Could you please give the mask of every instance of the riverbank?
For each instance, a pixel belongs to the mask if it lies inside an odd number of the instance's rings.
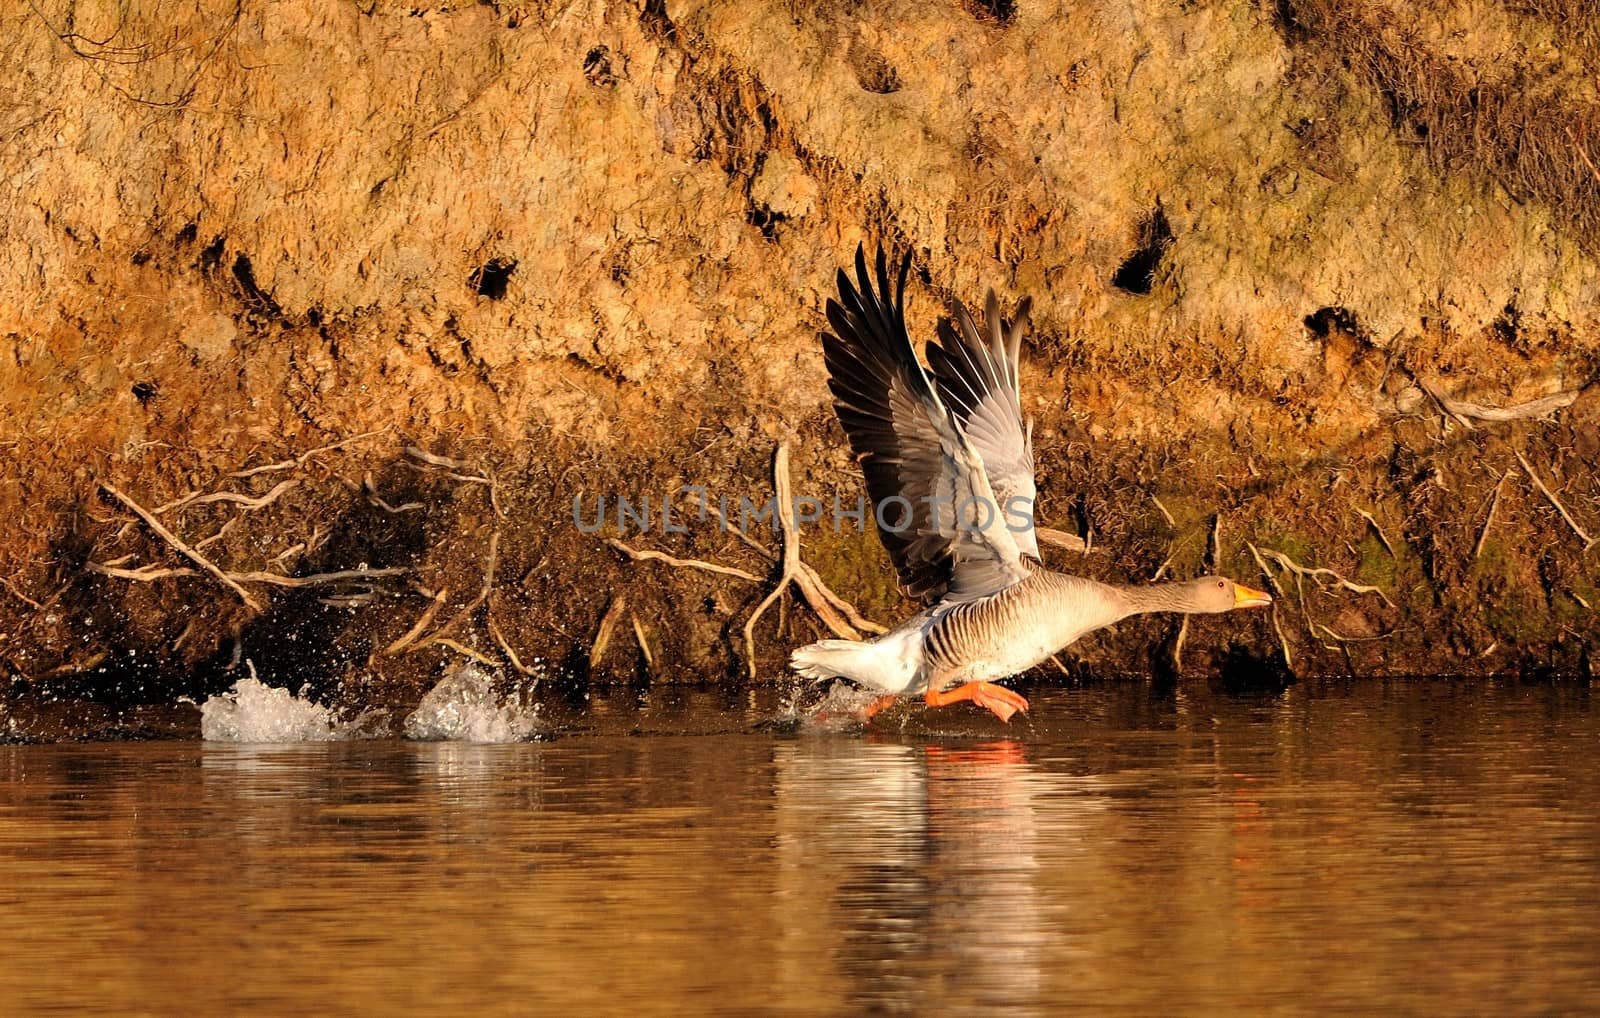
[[[787,650],[827,629],[803,600],[784,599],[745,638],[744,626],[778,579],[776,534],[739,536],[696,512],[663,531],[658,500],[687,486],[763,505],[784,443],[797,495],[854,506],[859,483],[828,405],[816,335],[834,271],[863,239],[913,248],[912,325],[926,336],[946,297],[1036,300],[1023,383],[1039,458],[1042,522],[1093,542],[1088,555],[1049,549],[1049,564],[1123,582],[1216,569],[1275,590],[1275,611],[1253,618],[1133,621],[1071,649],[1067,672],[1170,675],[1592,674],[1600,630],[1600,401],[1589,133],[1600,107],[1583,73],[1595,15],[1553,4],[1522,16],[1459,2],[1428,13],[1336,2],[1174,10],[1155,4],[789,6],[652,2],[634,5],[306,6],[192,11],[161,3],[106,23],[63,6],[4,15],[11,132],[0,159],[15,186],[0,238],[0,423],[3,434],[0,655],[12,695],[155,703],[227,689],[249,659],[270,683],[359,704],[410,704],[464,658],[553,685],[781,678]],[[908,614],[872,535],[819,520],[801,531],[804,560],[866,619],[889,624]],[[653,526],[584,531],[573,501],[655,499]],[[1511,96],[1516,74],[1560,120],[1518,117],[1462,95]],[[606,539],[755,577],[633,559]]]

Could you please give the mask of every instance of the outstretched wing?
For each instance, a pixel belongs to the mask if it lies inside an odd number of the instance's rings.
[[[959,300],[952,303],[951,316],[938,322],[939,342],[928,344],[927,355],[942,402],[955,414],[973,448],[977,450],[1010,530],[1022,554],[1040,559],[1034,524],[1034,506],[1037,496],[1030,426],[1025,423],[1021,409],[1019,375],[1020,345],[1032,303],[1024,297],[1009,328],[1002,320],[997,299],[991,289],[985,302],[984,325],[981,329]]]
[[[985,471],[985,463],[937,392],[915,355],[904,324],[904,286],[910,263],[909,252],[900,267],[890,304],[890,280],[884,251],[878,253],[874,273],[869,271],[863,249],[857,247],[855,284],[842,269],[838,275],[839,300],[827,302],[827,316],[833,332],[821,335],[836,411],[863,471],[880,538],[894,562],[903,592],[928,602],[947,596],[964,599],[992,594],[1021,580],[1028,572]]]

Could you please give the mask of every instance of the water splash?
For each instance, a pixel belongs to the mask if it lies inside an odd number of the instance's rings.
[[[347,734],[330,709],[305,699],[298,698],[284,689],[269,686],[252,677],[237,681],[230,692],[210,697],[200,706],[202,739],[209,741],[244,743],[285,743],[335,740]]]
[[[789,730],[857,731],[866,724],[866,712],[879,698],[880,694],[841,680],[832,683],[821,698],[807,705],[806,700],[814,695],[807,687],[797,686],[786,701],[783,709],[773,722],[776,726]]]
[[[403,723],[406,737],[417,740],[497,743],[525,741],[537,733],[537,707],[525,705],[512,695],[502,699],[496,695],[493,675],[469,662],[445,677],[427,694]]]

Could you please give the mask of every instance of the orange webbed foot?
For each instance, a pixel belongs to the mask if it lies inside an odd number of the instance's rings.
[[[878,714],[898,702],[900,698],[897,694],[888,694],[877,698],[862,711],[862,720],[869,722]]]
[[[1026,712],[1028,708],[1028,701],[1018,693],[989,682],[970,682],[944,692],[938,692],[930,688],[925,695],[925,702],[931,707],[940,707],[963,701],[969,701],[992,712],[1003,722],[1008,722],[1013,715],[1019,711]]]

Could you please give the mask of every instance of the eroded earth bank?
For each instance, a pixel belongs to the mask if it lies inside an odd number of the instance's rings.
[[[1600,411],[1596,221],[1600,218],[1600,17],[1578,2],[1361,2],[702,2],[134,4],[40,0],[2,14],[0,292],[1,657],[13,706],[43,696],[135,703],[224,690],[249,661],[267,681],[353,705],[412,703],[452,663],[477,655],[513,682],[777,680],[788,648],[826,631],[813,608],[788,594],[755,625],[753,663],[742,630],[778,579],[777,536],[761,528],[744,540],[680,504],[667,533],[659,500],[685,485],[760,503],[772,495],[775,450],[786,444],[796,494],[853,506],[860,485],[828,403],[817,336],[834,272],[864,240],[914,251],[910,317],[924,338],[948,298],[1036,302],[1024,373],[1025,409],[1035,417],[1043,523],[1092,540],[1092,552],[1047,551],[1052,564],[1119,581],[1222,570],[1280,595],[1270,614],[1131,622],[1069,650],[1066,671],[1208,681],[1227,674],[1593,673],[1600,604]],[[822,522],[803,528],[804,560],[870,620],[907,615],[873,535]],[[610,541],[748,573],[744,576],[631,559]],[[653,503],[650,532],[616,524],[616,496]],[[603,496],[607,527],[587,534]]]

